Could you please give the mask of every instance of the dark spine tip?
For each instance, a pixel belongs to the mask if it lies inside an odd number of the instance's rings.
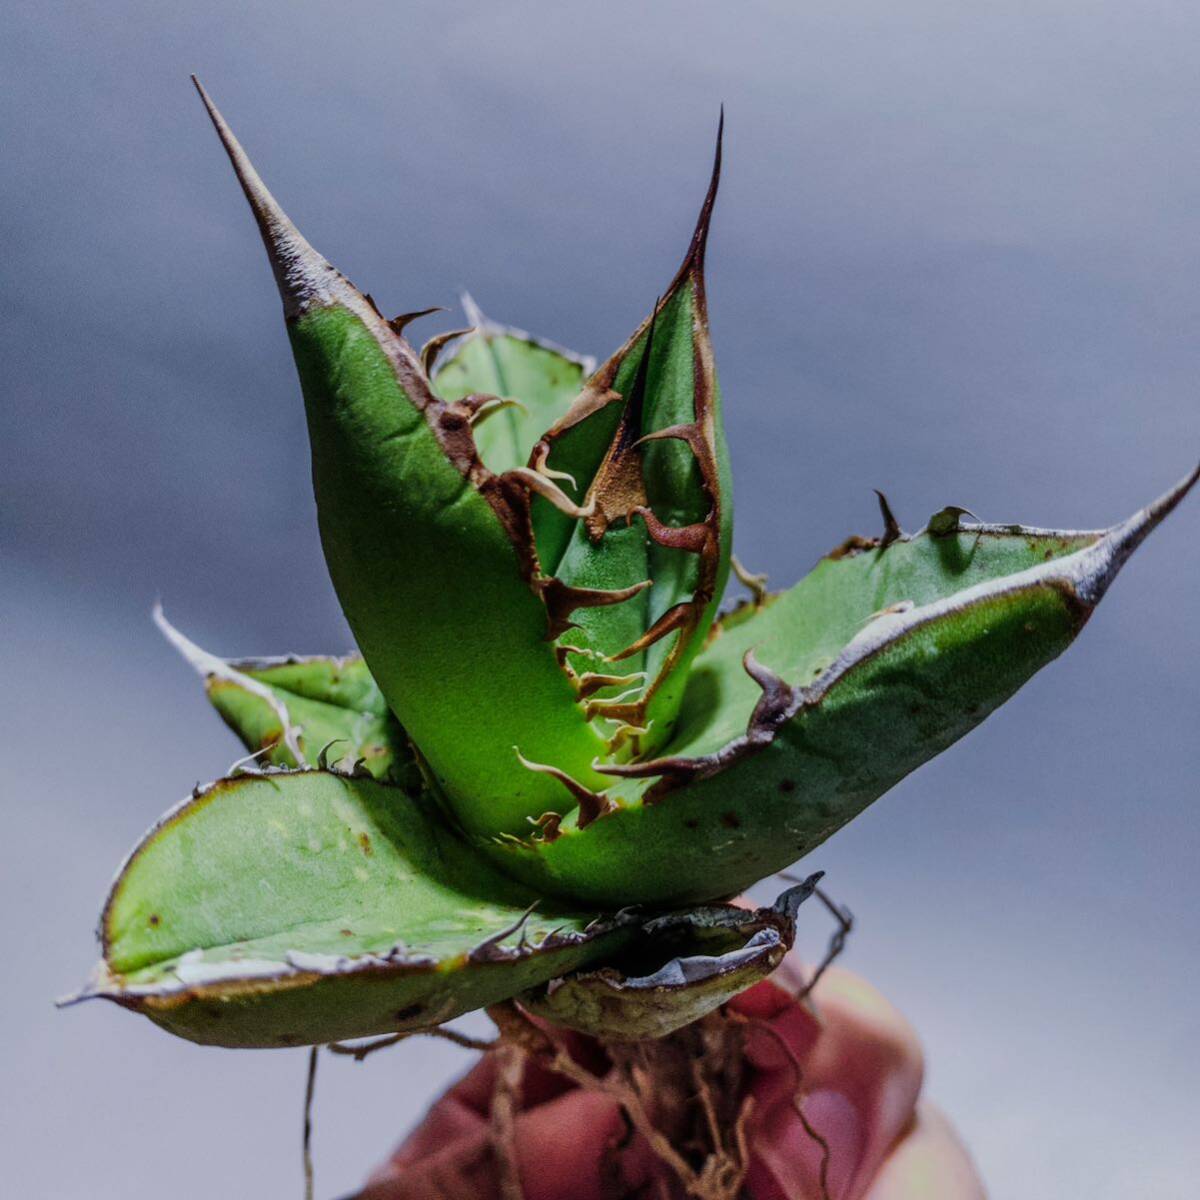
[[[750,741],[770,740],[778,726],[786,717],[795,701],[796,695],[794,690],[782,677],[759,661],[751,648],[746,651],[743,657],[743,668],[763,692],[748,722],[747,737]]]
[[[1192,471],[1164,494],[1121,524],[1111,529],[1094,550],[1103,555],[1103,561],[1086,583],[1084,599],[1093,604],[1097,604],[1123,565],[1148,536],[1182,501],[1200,480],[1200,463]]]
[[[703,201],[683,268],[702,273],[712,213],[719,188],[723,151],[723,138],[725,119],[723,102],[720,107],[717,135],[709,184]]]
[[[878,499],[879,506],[884,525],[884,533],[880,543],[880,549],[885,549],[902,536],[902,530],[891,508],[885,493],[878,489],[873,489]]]
[[[405,328],[412,322],[424,317],[440,312],[447,311],[441,306],[434,306],[423,309],[407,312],[390,319],[387,323],[396,334],[403,335]]]
[[[330,304],[335,292],[353,292],[298,231],[264,183],[232,130],[198,78],[193,75],[192,80],[232,166],[257,223],[278,285],[286,317],[291,320],[312,305]],[[362,304],[361,294],[354,292],[355,298]]]
[[[229,158],[239,182],[260,226],[267,237],[272,208],[278,210],[237,138],[198,77],[193,74],[191,80],[206,110],[208,116]]]

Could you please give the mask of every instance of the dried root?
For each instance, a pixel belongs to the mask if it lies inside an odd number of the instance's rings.
[[[836,922],[836,928],[831,936],[824,956],[797,997],[798,1002],[806,1000],[813,991],[826,971],[840,955],[843,951],[847,940],[854,927],[854,915],[847,906],[836,903],[820,886],[814,888],[814,893]],[[791,884],[798,885],[805,882],[787,871],[776,872],[778,877]]]
[[[504,1200],[521,1200],[505,1179],[516,1179],[513,1105],[525,1058],[530,1057],[584,1089],[605,1095],[618,1104],[631,1134],[639,1136],[668,1170],[657,1185],[661,1200],[740,1200],[750,1160],[748,1125],[753,1112],[753,1098],[745,1095],[745,1046],[748,1033],[763,1031],[776,1041],[795,1073],[793,1107],[807,1135],[820,1147],[819,1200],[829,1200],[830,1144],[803,1111],[804,1078],[797,1054],[773,1026],[725,1007],[662,1039],[604,1044],[606,1065],[598,1070],[578,1061],[557,1029],[534,1021],[512,1001],[487,1009],[499,1032],[500,1059],[492,1110],[494,1141]],[[804,1001],[842,950],[853,927],[853,915],[817,887],[815,893],[837,923],[826,951],[797,998]]]
[[[422,1036],[438,1038],[467,1049],[485,1052],[496,1048],[496,1042],[473,1038],[444,1026],[391,1034],[367,1042],[355,1043],[330,1043],[326,1048],[335,1055],[352,1057],[359,1062],[376,1052],[393,1046],[412,1037]]]
[[[736,1200],[741,1194],[749,1161],[747,1123],[752,1112],[752,1099],[741,1097],[745,1023],[718,1012],[659,1041],[607,1044],[608,1069],[598,1072],[576,1060],[556,1030],[532,1022],[516,1005],[509,1003],[488,1009],[498,1026],[504,1050],[531,1057],[581,1088],[606,1095],[618,1104],[629,1126],[669,1170],[659,1189],[663,1198],[684,1196],[696,1200]],[[503,1070],[498,1075],[496,1102],[504,1104],[500,1089]]]
[[[517,1140],[517,1124],[526,1066],[531,1059],[585,1090],[602,1094],[616,1103],[624,1119],[628,1137],[610,1149],[600,1168],[620,1181],[619,1155],[632,1136],[640,1139],[666,1168],[654,1181],[656,1200],[741,1200],[750,1161],[749,1123],[754,1113],[754,1098],[746,1094],[746,1038],[762,1033],[775,1041],[794,1072],[793,1106],[802,1127],[822,1152],[818,1176],[820,1200],[829,1200],[830,1144],[803,1111],[804,1073],[795,1051],[771,1024],[725,1007],[665,1037],[654,1040],[601,1043],[603,1066],[589,1065],[574,1056],[564,1031],[532,1019],[512,1000],[487,1009],[500,1034],[493,1042],[476,1039],[444,1027],[395,1034],[356,1044],[329,1044],[330,1052],[359,1060],[415,1036],[435,1036],[465,1048],[494,1054],[496,1070],[489,1112],[491,1157],[500,1200],[524,1200]],[[853,927],[853,915],[817,887],[815,893],[837,923],[824,955],[796,999],[804,1001],[842,950]],[[316,1060],[316,1049],[311,1055],[305,1101],[304,1158],[306,1200],[312,1200],[311,1113]]]
[[[493,1152],[495,1156],[501,1200],[524,1200],[516,1140],[516,1118],[520,1097],[520,1089],[523,1076],[525,1055],[520,1046],[513,1044],[503,1044],[494,1051],[497,1065],[490,1115]]]
[[[309,1054],[305,1088],[302,1145],[302,1164],[304,1183],[304,1200],[313,1200],[314,1192],[314,1172],[311,1145],[312,1141],[312,1113],[315,1091],[316,1074],[318,1057],[318,1048],[313,1046]]]

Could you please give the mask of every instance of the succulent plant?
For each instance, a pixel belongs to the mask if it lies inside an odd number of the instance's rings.
[[[204,89],[199,90],[259,225],[278,284],[306,405],[321,544],[359,654],[227,661],[202,651],[158,616],[164,631],[203,676],[210,701],[252,754],[251,763],[188,797],[147,834],[122,866],[101,917],[102,961],[80,997],[106,997],[193,1041],[231,1046],[294,1045],[428,1027],[510,997],[557,1022],[612,1038],[659,1036],[705,1013],[779,964],[815,875],[758,911],[733,907],[727,899],[807,854],[907,774],[965,734],[1074,640],[1129,555],[1196,482],[1197,471],[1135,516],[1107,530],[1080,532],[980,523],[959,505],[942,508],[919,533],[903,533],[881,494],[882,535],[848,539],[791,589],[773,595],[733,562],[730,474],[706,310],[704,252],[720,171],[720,136],[708,191],[680,269],[626,343],[599,365],[468,310],[472,329],[436,336],[418,352],[405,335],[420,311],[391,319],[312,248],[275,202]],[[720,611],[731,567],[750,585],[750,599]]]

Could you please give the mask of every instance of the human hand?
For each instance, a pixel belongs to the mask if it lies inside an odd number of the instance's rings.
[[[920,1046],[911,1027],[875,989],[851,973],[831,967],[806,1001],[797,1000],[806,982],[798,962],[789,958],[773,976],[734,999],[728,1007],[747,1021],[745,1094],[754,1098],[746,1130],[750,1153],[742,1193],[753,1200],[962,1200],[983,1200],[984,1190],[965,1150],[944,1117],[920,1096],[923,1068]],[[581,1089],[530,1056],[519,1089],[512,1145],[524,1200],[607,1200],[618,1196],[650,1200],[684,1194],[642,1138],[631,1133],[615,1099],[598,1091]],[[436,1103],[421,1124],[373,1176],[358,1200],[499,1200],[502,1194],[490,1114],[497,1081],[497,1055],[489,1053]],[[603,1053],[596,1044],[580,1036],[571,1040],[572,1054],[603,1072]]]

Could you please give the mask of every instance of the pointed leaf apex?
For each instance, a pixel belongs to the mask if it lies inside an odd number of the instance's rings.
[[[229,662],[204,650],[171,624],[165,616],[161,602],[157,601],[152,610],[152,620],[169,643],[204,680],[215,678],[235,684],[244,690],[263,699],[275,713],[279,721],[285,747],[293,756],[297,765],[303,764],[305,760],[298,738],[299,732],[293,723],[286,705],[268,686],[240,671]]]
[[[1086,575],[1077,581],[1076,586],[1082,600],[1093,606],[1099,602],[1125,563],[1141,544],[1190,492],[1200,478],[1200,463],[1192,471],[1156,500],[1107,532],[1105,536],[1088,551],[1088,569]]]
[[[724,121],[725,123],[724,105],[721,104],[713,161],[709,184],[703,201],[689,248],[680,272],[681,276],[693,271],[700,275],[703,271],[705,254],[712,213],[719,187],[722,161]]]
[[[354,288],[311,246],[284,212],[265,185],[236,137],[197,77],[193,75],[192,80],[228,156],[258,224],[278,285],[286,318],[291,320],[315,305],[324,306],[345,298],[344,293],[358,296]]]
[[[481,334],[487,332],[493,323],[487,318],[469,291],[464,289],[460,292],[459,299],[468,324],[478,330]]]

